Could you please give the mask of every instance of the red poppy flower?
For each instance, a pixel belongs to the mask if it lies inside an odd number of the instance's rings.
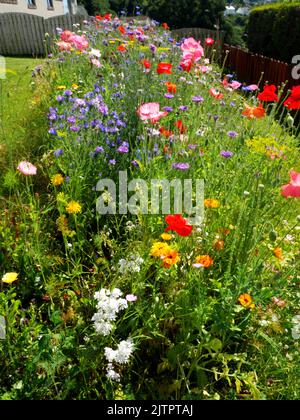
[[[205,40],[206,45],[210,46],[214,45],[215,42],[214,39],[213,39],[209,37]]]
[[[300,109],[300,85],[296,86],[295,85],[292,89],[291,95],[289,97],[284,103],[284,105],[290,109]]]
[[[275,85],[265,85],[263,92],[262,92],[258,95],[258,99],[261,101],[268,102],[278,102],[279,99],[277,94],[275,93],[277,88],[276,87]]]
[[[185,134],[187,130],[187,126],[186,128],[183,124],[183,121],[182,120],[178,120],[177,122],[176,120],[175,126],[179,129],[181,134]]]
[[[116,49],[120,52],[126,52],[127,50],[125,46],[123,45],[121,45]]]
[[[169,93],[174,94],[176,94],[177,90],[177,88],[176,84],[170,82],[166,82],[165,84]]]
[[[194,228],[190,225],[189,225],[187,220],[180,215],[168,215],[170,216],[166,216],[165,220],[168,225],[168,226],[165,231],[167,232],[171,230],[175,231],[177,233],[181,236],[186,237],[190,235],[193,229]]]
[[[167,138],[171,137],[174,133],[171,131],[165,129],[165,127],[161,127],[159,130],[162,135]]]
[[[217,90],[213,88],[209,90],[209,92],[211,96],[213,96],[215,99],[220,100],[224,98],[224,94],[221,93]]]
[[[113,15],[108,13],[104,15],[104,18],[107,20],[111,20],[111,16]]]
[[[101,15],[97,15],[95,16],[96,20],[100,21],[104,20],[104,16]]]
[[[162,26],[165,30],[169,30],[170,28],[167,23],[163,23]]]
[[[191,59],[182,59],[182,61],[180,63],[181,68],[185,71],[188,72],[190,72],[193,65],[193,60]]]
[[[145,67],[143,68],[149,69],[151,68],[151,64],[150,61],[149,61],[145,59],[141,61],[141,64]]]
[[[157,69],[157,73],[160,74],[172,74],[172,64],[168,63],[162,62],[158,64]]]
[[[124,35],[125,33],[126,35],[126,28],[125,30],[124,26],[119,26],[118,29],[120,32],[120,33]]]

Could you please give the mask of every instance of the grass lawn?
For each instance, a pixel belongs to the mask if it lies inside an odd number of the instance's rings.
[[[32,70],[38,65],[42,63],[43,59],[25,58],[12,58],[8,57],[6,60],[6,78],[3,80],[0,79],[0,148],[1,152],[0,157],[0,165],[3,165],[8,158],[11,163],[13,156],[21,154],[28,150],[28,142],[24,140],[34,137],[35,126],[28,130],[28,125],[31,115],[30,108],[32,107],[33,95],[33,90],[31,85],[32,81]]]

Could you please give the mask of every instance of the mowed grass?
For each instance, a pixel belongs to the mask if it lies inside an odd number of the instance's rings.
[[[9,56],[6,60],[6,68],[5,79],[0,79],[0,164],[1,168],[10,166],[20,157],[25,157],[29,155],[36,138],[40,136],[39,127],[39,121],[36,117],[34,110],[34,101],[38,99],[34,97],[32,85],[32,72],[34,68],[42,63],[44,59],[38,58],[11,58]]]

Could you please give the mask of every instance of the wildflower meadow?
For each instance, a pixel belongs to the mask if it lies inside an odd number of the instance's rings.
[[[284,86],[264,85],[257,79],[250,86],[226,71],[226,57],[222,59],[215,39],[174,39],[166,23],[119,19],[108,14],[97,16],[69,31],[59,27],[49,55],[33,71],[30,84],[31,94],[25,105],[28,120],[15,143],[13,124],[10,135],[5,134],[5,120],[1,121],[0,154],[1,182],[0,267],[0,399],[149,400],[299,400],[300,378],[300,305],[299,277],[300,185],[299,139],[296,123],[300,106],[300,85],[287,92]],[[0,82],[4,91],[7,79]]]

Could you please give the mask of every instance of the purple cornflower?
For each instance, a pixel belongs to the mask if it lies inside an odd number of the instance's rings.
[[[181,111],[187,111],[189,109],[188,106],[180,106],[179,109]]]
[[[119,153],[123,153],[124,154],[129,152],[129,150],[128,143],[124,142],[117,150]]]
[[[54,151],[54,156],[57,157],[61,156],[64,152],[63,153],[63,149],[56,149],[58,150]]]
[[[110,161],[109,159],[109,164],[111,165],[115,165],[116,164],[116,160],[115,159],[111,159]]]
[[[229,151],[221,151],[220,155],[225,158],[231,158],[234,154],[233,152]]]
[[[60,103],[64,101],[65,99],[62,95],[58,95],[56,99],[58,103],[59,102]]]
[[[172,166],[173,169],[180,170],[188,170],[190,167],[189,163],[174,163]]]
[[[238,136],[238,133],[234,131],[230,131],[227,133],[229,137],[234,138]]]
[[[50,128],[48,131],[48,133],[53,135],[57,135],[57,132],[55,128]]]
[[[193,102],[198,103],[202,103],[204,100],[205,99],[201,96],[193,96],[192,99]]]
[[[94,152],[95,154],[102,153],[104,152],[104,148],[101,146],[97,146]]]
[[[130,162],[132,163],[131,164],[135,167],[139,167],[139,163],[135,160],[134,160]]]
[[[235,107],[235,102],[231,101],[233,102],[230,102],[230,106],[233,107]]]
[[[70,90],[66,90],[62,93],[66,96],[70,96],[74,93]]]
[[[193,144],[189,144],[188,147],[190,150],[194,150],[199,146],[194,144]]]
[[[174,95],[170,93],[167,93],[163,96],[168,99],[173,99],[174,97]]]
[[[168,106],[166,107],[165,107],[162,109],[166,112],[172,112],[173,110],[173,108]]]

